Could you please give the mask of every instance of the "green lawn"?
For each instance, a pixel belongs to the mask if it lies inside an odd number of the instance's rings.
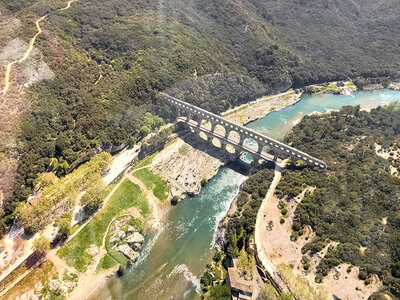
[[[168,197],[169,193],[169,186],[167,182],[160,177],[161,176],[156,175],[147,169],[141,169],[141,170],[134,172],[133,175],[137,178],[143,182],[147,189],[152,189],[153,190],[153,194],[161,201],[165,201]]]
[[[113,195],[105,207],[70,241],[58,251],[59,256],[66,260],[67,264],[75,268],[80,272],[84,272],[88,265],[92,264],[92,256],[87,253],[86,250],[91,244],[95,244],[97,246],[101,246],[103,238],[108,226],[112,219],[123,211],[131,207],[138,207],[144,217],[147,217],[150,211],[149,210],[147,199],[142,193],[140,187],[132,183],[128,180],[125,180]]]
[[[118,262],[113,258],[110,255],[106,254],[101,260],[98,265],[97,268],[98,271],[110,269],[112,267],[118,264]]]
[[[147,189],[152,189],[155,196],[161,201],[165,201],[168,197],[170,189],[168,183],[163,179],[159,176],[153,173],[147,169],[140,169],[142,170],[132,172],[134,176],[143,182]],[[142,168],[151,164],[153,159],[158,153],[158,152],[154,154],[145,158],[141,161],[138,164],[135,168],[136,169]],[[175,142],[177,140],[173,140],[171,143]]]

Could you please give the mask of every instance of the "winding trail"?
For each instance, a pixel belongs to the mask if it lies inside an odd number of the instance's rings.
[[[72,3],[77,1],[79,0],[71,0],[70,2],[69,0],[66,6],[66,7],[59,9],[62,11],[66,10],[70,8]]]
[[[38,19],[36,22],[37,33],[31,38],[28,49],[27,49],[22,58],[15,60],[11,62],[7,65],[5,77],[4,82],[5,84],[3,90],[0,92],[4,95],[6,94],[9,89],[10,85],[10,75],[13,65],[24,62],[29,56],[33,49],[36,39],[42,32],[42,30],[40,26],[40,22],[44,20],[47,16],[48,15],[45,15]],[[3,101],[3,102],[0,107],[0,108],[4,105],[5,101]]]
[[[42,32],[42,28],[40,26],[40,22],[47,18],[48,15],[44,15],[35,22],[35,23],[37,30],[37,32],[30,40],[28,49],[27,49],[22,58],[15,60],[11,62],[7,65],[6,70],[4,82],[4,87],[1,91],[0,93],[4,95],[6,95],[10,87],[10,82],[11,70],[14,65],[17,64],[24,62],[30,55],[32,51],[37,38]],[[66,10],[70,8],[72,3],[77,1],[79,0],[71,0],[67,3],[66,7],[59,9],[62,11]],[[5,99],[1,105],[0,103],[0,109],[2,108],[5,103]]]

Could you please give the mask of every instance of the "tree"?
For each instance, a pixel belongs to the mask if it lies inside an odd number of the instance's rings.
[[[212,286],[209,291],[209,296],[208,296],[204,299],[209,300],[230,300],[231,298],[231,294],[230,289],[228,286],[224,285],[215,285],[217,286]]]
[[[144,137],[148,135],[151,131],[151,129],[147,126],[145,125],[140,128],[140,133],[142,137]]]
[[[50,239],[49,239],[42,234],[34,240],[33,245],[33,250],[39,252],[40,254],[44,254],[50,250],[50,243],[51,243]]]
[[[278,298],[277,293],[275,289],[272,285],[268,284],[266,284],[261,288],[260,292],[260,296],[261,300],[277,300]]]
[[[63,215],[56,218],[55,223],[58,228],[58,235],[64,237],[68,236],[69,235],[71,230],[71,225],[72,215],[71,213],[67,213]]]
[[[137,140],[136,137],[130,137],[129,142],[128,140],[128,145],[131,149],[132,148],[136,145]]]
[[[53,184],[57,181],[57,177],[54,173],[50,172],[46,172],[46,173],[39,174],[38,178],[36,179],[34,184],[39,188],[44,188],[49,186]]]
[[[253,271],[255,263],[254,260],[253,256],[247,254],[245,250],[243,248],[240,252],[240,254],[238,259],[238,263],[237,267],[242,277],[249,280],[252,279]]]
[[[81,203],[84,207],[85,206],[88,211],[92,211],[97,209],[99,207],[103,200],[103,190],[105,187],[105,183],[103,179],[100,174],[96,174],[97,178],[90,183],[90,184],[87,188],[85,194],[82,196]]]

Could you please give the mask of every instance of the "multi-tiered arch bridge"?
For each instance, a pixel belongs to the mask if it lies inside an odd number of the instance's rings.
[[[311,167],[318,167],[324,169],[328,168],[326,163],[306,153],[271,138],[229,121],[217,115],[183,101],[164,93],[161,93],[164,97],[169,105],[175,109],[178,117],[178,121],[185,122],[194,132],[205,135],[210,142],[214,139],[219,139],[222,149],[227,149],[228,144],[234,149],[233,158],[235,158],[244,152],[248,152],[253,158],[252,165],[258,165],[261,160],[280,162],[281,158],[289,157],[294,161],[301,160]],[[251,140],[254,142],[249,142]]]

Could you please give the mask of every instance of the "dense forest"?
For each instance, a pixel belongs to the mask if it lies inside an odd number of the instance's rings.
[[[239,1],[203,0],[197,1],[113,0],[105,1],[81,0],[74,2],[69,10],[60,11],[66,1],[4,0],[0,2],[1,13],[17,18],[22,22],[17,35],[27,41],[35,32],[33,21],[39,16],[48,15],[42,26],[44,30],[37,40],[36,46],[43,53],[45,61],[56,74],[55,80],[36,83],[28,89],[26,96],[30,104],[29,112],[18,129],[19,166],[13,195],[6,202],[4,213],[9,217],[19,202],[25,200],[32,188],[37,174],[49,171],[50,162],[56,159],[65,167],[60,176],[69,172],[82,161],[102,150],[110,151],[141,137],[146,124],[145,113],[149,112],[168,121],[172,113],[157,95],[158,91],[166,91],[209,110],[218,112],[253,99],[263,94],[274,93],[306,84],[360,76],[379,76],[396,75],[399,68],[400,55],[397,49],[399,45],[400,3],[393,0],[369,1],[275,1]],[[9,150],[1,149],[0,157]],[[12,221],[7,217],[3,221],[8,224]]]
[[[313,193],[307,193],[296,209],[293,227],[294,235],[306,225],[310,225],[318,236],[302,249],[303,253],[310,251],[315,253],[321,250],[331,241],[339,242],[338,246],[330,249],[317,268],[319,273],[316,279],[322,281],[331,268],[345,262],[361,267],[360,278],[369,281],[370,274],[377,274],[382,280],[385,287],[396,297],[400,296],[400,178],[392,175],[391,167],[400,162],[395,156],[387,160],[377,155],[375,145],[380,145],[386,148],[396,148],[400,143],[400,104],[394,103],[385,108],[380,107],[369,112],[361,111],[359,107],[344,107],[338,112],[327,115],[306,116],[286,138],[287,142],[298,148],[326,161],[329,167],[327,172],[300,168],[284,171],[282,180],[278,187],[277,194],[281,197],[295,197],[308,186],[317,187]]]

